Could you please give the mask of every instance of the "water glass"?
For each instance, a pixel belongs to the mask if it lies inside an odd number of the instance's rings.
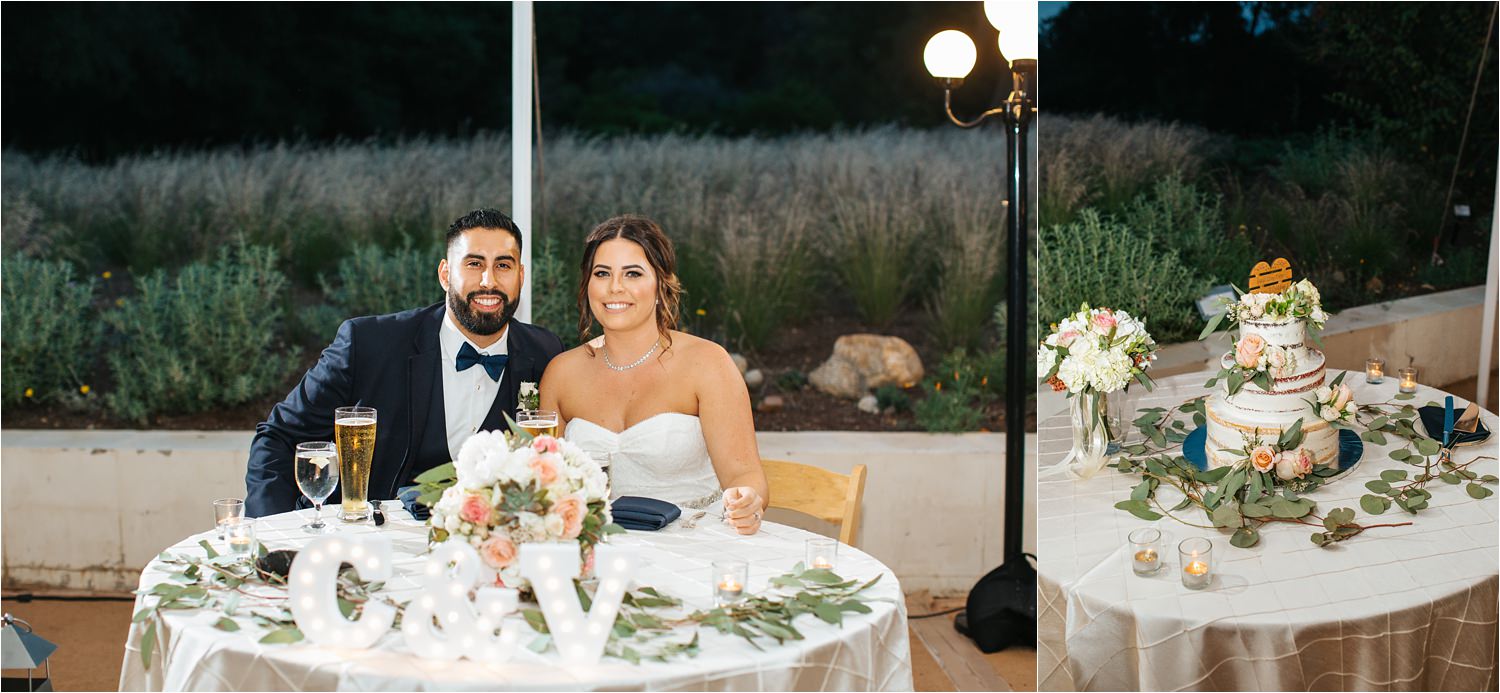
[[[806,540],[805,563],[808,569],[819,569],[832,570],[836,567],[839,542],[833,539],[820,537]]]
[[[1142,576],[1152,575],[1157,572],[1162,566],[1160,546],[1161,532],[1153,528],[1141,528],[1130,533],[1128,539],[1132,556],[1132,568],[1135,575]]]
[[[339,479],[339,467],[336,443],[325,441],[299,443],[296,447],[294,471],[298,487],[314,506],[314,519],[302,527],[304,532],[312,534],[321,534],[330,530],[329,526],[321,519],[321,509],[324,502],[336,487]]]
[[[222,498],[214,501],[215,524],[220,540],[225,540],[224,526],[226,522],[245,517],[244,499],[234,498]]]
[[[748,574],[748,562],[738,559],[723,559],[712,562],[711,579],[716,606],[724,606],[738,601],[744,595]]]
[[[247,558],[253,561],[257,552],[256,531],[256,524],[254,519],[241,517],[227,521],[223,526],[228,547],[228,554],[243,559]]]

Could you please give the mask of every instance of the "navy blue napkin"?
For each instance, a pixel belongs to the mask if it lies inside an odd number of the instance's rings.
[[[419,487],[415,486],[407,486],[398,489],[397,496],[407,511],[418,521],[424,521],[430,518],[431,512],[429,507],[418,502],[417,499],[420,495]]]
[[[665,527],[681,515],[681,509],[672,503],[650,498],[630,496],[623,496],[613,501],[611,508],[613,521],[626,529],[646,531],[656,531]]]
[[[1443,438],[1444,406],[1423,406],[1418,409],[1419,416],[1428,436],[1441,443]],[[1490,431],[1484,424],[1481,417],[1474,432],[1453,431],[1450,447],[1464,446],[1482,442],[1489,437]]]

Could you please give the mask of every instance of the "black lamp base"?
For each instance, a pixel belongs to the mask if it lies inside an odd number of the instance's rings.
[[[1036,646],[1037,601],[1037,573],[1026,557],[1035,558],[1029,554],[1020,553],[1009,556],[1002,565],[981,578],[969,594],[965,610],[956,617],[954,624],[957,631],[973,640],[983,653],[993,653],[1012,646]]]

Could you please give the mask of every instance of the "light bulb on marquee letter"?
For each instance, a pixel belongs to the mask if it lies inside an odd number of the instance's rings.
[[[373,598],[366,602],[361,616],[354,620],[345,618],[338,607],[336,587],[339,565],[346,562],[354,566],[362,580],[369,582],[384,581],[390,578],[392,570],[392,550],[388,540],[380,537],[360,538],[326,537],[315,540],[296,555],[289,572],[289,596],[292,614],[297,625],[308,641],[319,644],[353,648],[365,648],[371,646],[390,629],[396,615],[396,608]]]
[[[633,577],[639,562],[639,556],[634,550],[602,544],[597,545],[595,565],[600,582],[590,610],[585,617],[572,580],[580,574],[579,543],[530,543],[520,547],[520,572],[531,583],[543,612],[550,632],[563,660],[572,665],[589,665],[597,662],[602,654],[626,590]]]
[[[495,663],[509,660],[514,653],[519,637],[519,628],[514,625],[505,628],[497,639],[495,631],[501,628],[507,614],[515,611],[518,605],[518,592],[512,588],[480,587],[473,603],[468,600],[469,589],[483,578],[484,566],[476,550],[464,541],[448,541],[440,544],[427,558],[423,592],[409,603],[403,616],[402,631],[408,646],[420,657],[441,660],[451,660],[465,656],[472,660]],[[434,616],[441,624],[440,630],[433,625]]]

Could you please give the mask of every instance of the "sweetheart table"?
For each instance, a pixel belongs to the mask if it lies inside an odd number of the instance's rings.
[[[1038,500],[1039,556],[1039,673],[1041,690],[1493,690],[1497,683],[1497,588],[1500,584],[1500,553],[1497,549],[1497,496],[1475,500],[1460,486],[1433,482],[1431,507],[1414,516],[1395,506],[1377,517],[1360,510],[1359,499],[1382,470],[1412,468],[1387,456],[1402,440],[1391,438],[1386,446],[1365,442],[1362,460],[1348,475],[1304,496],[1316,501],[1319,514],[1340,506],[1356,509],[1359,523],[1413,522],[1409,526],[1374,529],[1325,549],[1309,541],[1315,528],[1289,524],[1265,525],[1258,544],[1246,550],[1230,546],[1228,533],[1192,527],[1166,518],[1148,522],[1112,506],[1128,497],[1139,476],[1106,468],[1087,481],[1047,474],[1072,448],[1067,414],[1041,421]],[[1215,581],[1199,592],[1181,585],[1176,543],[1191,536],[1213,540]],[[1143,526],[1162,530],[1165,566],[1149,578],[1133,575],[1126,535]],[[1207,392],[1205,372],[1162,379],[1136,406],[1172,408]],[[1481,475],[1497,473],[1494,436],[1483,444],[1454,449],[1455,463],[1490,455],[1469,468]],[[1346,376],[1358,403],[1384,402],[1396,394],[1397,382],[1368,385],[1361,373]],[[1444,392],[1422,386],[1410,404],[1442,401]],[[1168,508],[1182,497],[1164,488],[1162,502]],[[1496,416],[1484,411],[1483,424],[1496,431]]]
[[[883,578],[866,592],[872,614],[847,613],[840,628],[806,614],[795,621],[805,640],[782,643],[760,640],[761,652],[740,637],[722,635],[710,627],[699,628],[700,650],[696,657],[679,656],[664,663],[644,661],[639,665],[608,657],[585,669],[561,666],[554,647],[540,655],[522,646],[510,662],[497,664],[469,661],[423,661],[409,650],[398,632],[390,631],[370,649],[353,650],[307,644],[258,645],[264,630],[244,620],[242,631],[226,632],[213,627],[220,614],[204,610],[163,610],[156,651],[149,671],[141,663],[142,624],[131,625],[120,678],[120,690],[910,690],[913,684],[905,605],[898,581],[884,564],[851,546],[840,545],[836,572],[847,578]],[[710,563],[731,556],[749,562],[749,592],[766,590],[770,578],[787,572],[804,557],[805,540],[816,535],[794,528],[767,522],[756,535],[740,536],[711,512],[690,528],[683,527],[691,513],[659,532],[629,532],[611,537],[611,544],[639,549],[643,563],[635,582],[682,599],[687,610],[711,607]],[[347,535],[381,534],[391,539],[395,558],[394,574],[380,593],[403,602],[418,593],[426,551],[426,528],[393,502],[386,502],[388,522],[379,528],[368,524],[338,527]],[[259,519],[257,534],[269,549],[301,548],[314,538],[300,531],[310,510]],[[202,553],[198,540],[222,547],[213,531],[184,539],[168,551]],[[166,580],[169,573],[156,559],[142,573],[143,589]],[[671,636],[674,642],[688,637],[685,631]],[[335,515],[332,505],[324,510],[325,518]]]

